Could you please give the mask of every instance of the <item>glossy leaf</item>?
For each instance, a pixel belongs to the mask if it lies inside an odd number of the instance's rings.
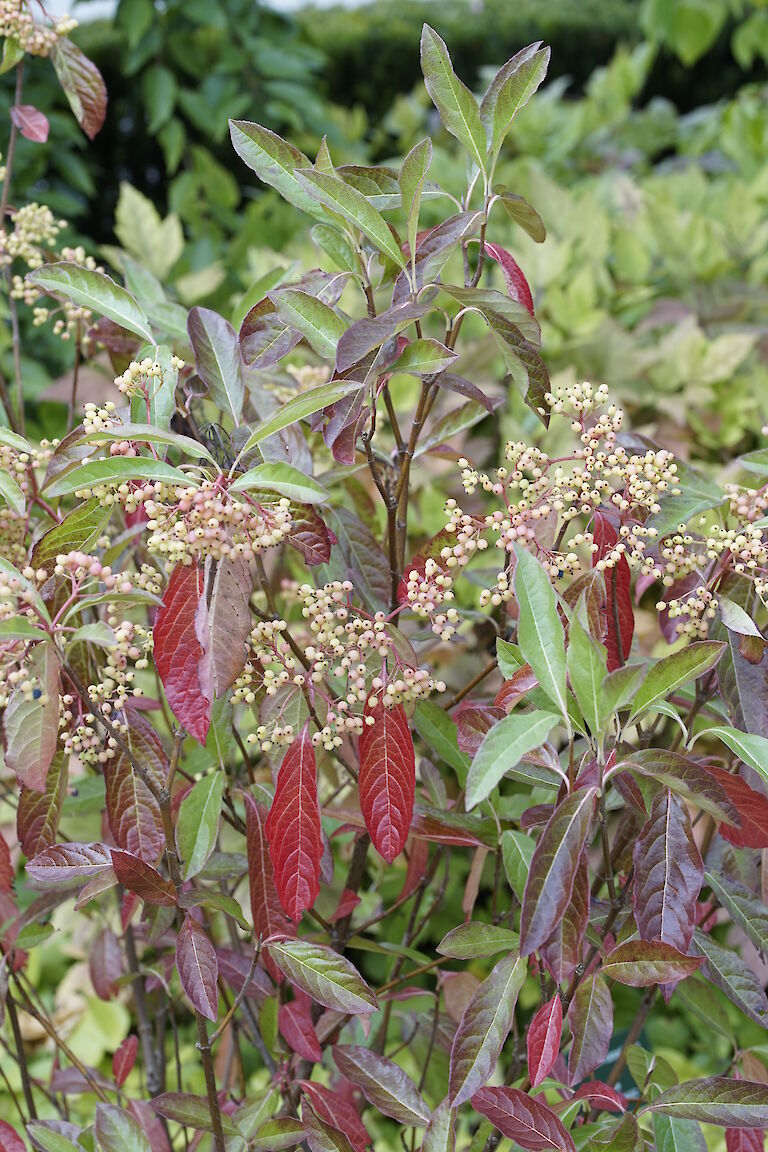
[[[768,999],[762,984],[753,970],[738,953],[721,945],[700,930],[696,930],[692,944],[695,955],[704,957],[703,975],[718,988],[748,1017],[764,1028],[768,1028]]]
[[[268,942],[267,946],[270,957],[288,980],[318,1003],[341,1012],[364,1015],[378,1008],[376,997],[352,964],[348,960],[324,945],[314,944],[304,940],[281,940]]]
[[[467,811],[485,799],[501,780],[509,769],[515,768],[523,757],[544,742],[552,729],[559,721],[557,716],[551,712],[537,711],[532,713],[517,713],[507,716],[489,730],[485,736],[470,766],[466,783],[466,805]]]
[[[445,127],[464,147],[472,160],[480,170],[485,170],[486,152],[486,140],[478,106],[473,95],[455,74],[446,45],[442,39],[429,25],[425,24],[422,31],[421,44],[421,66],[427,90],[439,113]]]
[[[404,267],[404,260],[399,247],[385,220],[366,196],[337,176],[305,168],[298,173],[298,179],[303,188],[315,199],[343,217],[361,232],[382,252],[400,267]]]
[[[260,492],[272,492],[303,504],[316,504],[325,502],[329,495],[326,489],[314,479],[288,464],[280,463],[264,463],[253,468],[237,478],[229,487],[229,491]]]
[[[327,407],[349,393],[359,389],[359,383],[348,380],[337,380],[300,393],[279,407],[276,412],[262,420],[251,432],[240,453],[242,457],[256,446],[282,430]]]
[[[265,826],[276,887],[283,909],[297,923],[305,910],[312,907],[319,891],[320,863],[323,851],[321,822],[317,791],[315,755],[307,723],[285,753],[279,772],[275,795]]]
[[[312,1022],[311,1002],[305,998],[280,1004],[278,1012],[278,1029],[283,1038],[292,1050],[304,1060],[315,1062],[322,1060],[322,1051]]]
[[[533,1097],[517,1089],[504,1086],[485,1088],[472,1096],[472,1107],[482,1115],[486,1116],[501,1133],[523,1148],[534,1152],[554,1148],[566,1152],[574,1152],[574,1141],[555,1113],[538,1097]]]
[[[725,648],[723,643],[715,641],[698,641],[661,660],[651,668],[632,703],[632,717],[637,716],[659,700],[668,699],[680,686],[702,675],[713,668],[721,657]]]
[[[411,825],[415,792],[415,757],[413,743],[405,711],[400,704],[387,709],[380,698],[373,709],[367,701],[364,711],[364,724],[359,743],[359,790],[361,810],[373,844],[379,854],[389,863],[399,855],[405,844]]]
[[[302,1121],[304,1126],[307,1146],[311,1152],[352,1152],[353,1146],[343,1131],[321,1119],[316,1115],[311,1107],[306,1102],[302,1108]]]
[[[225,772],[215,771],[196,782],[181,802],[176,825],[176,841],[180,859],[183,865],[183,878],[187,880],[201,871],[215,848],[218,833],[223,793],[226,781]]]
[[[729,1128],[762,1128],[768,1126],[768,1086],[745,1081],[715,1076],[683,1082],[665,1091],[652,1102],[640,1109],[640,1114],[647,1112],[718,1125]]]
[[[748,936],[759,951],[768,953],[768,909],[749,888],[727,874],[708,870],[706,874],[706,880],[721,906],[726,909],[733,920]]]
[[[523,658],[531,667],[542,689],[557,707],[563,716],[567,716],[565,641],[563,626],[558,613],[556,595],[549,577],[541,564],[531,553],[516,545],[516,563],[513,586],[519,607],[518,642]]]
[[[626,766],[657,781],[675,792],[690,803],[714,816],[717,820],[738,826],[740,819],[738,809],[717,777],[708,768],[687,756],[663,749],[650,748],[632,752]]]
[[[575,877],[593,813],[596,789],[592,787],[580,789],[570,795],[558,805],[541,835],[533,855],[524,897],[521,918],[521,950],[524,956],[534,952],[544,944],[563,915],[570,901]]]
[[[407,1126],[422,1126],[428,1123],[431,1113],[416,1087],[399,1065],[367,1048],[355,1045],[336,1045],[333,1049],[333,1057],[339,1071],[346,1080],[360,1089],[367,1100],[382,1113]]]
[[[179,722],[199,743],[204,744],[210,723],[213,694],[211,685],[206,683],[201,673],[201,663],[204,653],[197,629],[197,614],[204,587],[203,573],[197,565],[186,566],[178,564],[173,570],[160,607],[157,613],[153,630],[155,663],[171,709]]]
[[[155,1097],[151,1102],[152,1108],[161,1116],[176,1123],[202,1131],[212,1131],[209,1103],[205,1097],[179,1092],[166,1092]],[[227,1114],[222,1113],[222,1124],[225,1135],[236,1136],[237,1130]]]
[[[689,957],[668,943],[630,940],[620,944],[607,955],[601,968],[602,975],[632,987],[648,987],[657,984],[676,982],[686,978],[702,966],[698,957]]]
[[[559,1053],[563,1019],[561,996],[557,993],[537,1011],[530,1023],[527,1034],[527,1046],[528,1074],[533,1088],[542,1083],[549,1074]]]
[[[167,463],[148,457],[125,457],[115,456],[104,459],[99,459],[86,464],[81,464],[73,470],[64,472],[56,476],[44,486],[46,494],[50,498],[68,495],[78,491],[101,486],[118,486],[128,480],[157,480],[186,486],[189,481],[183,472]]]
[[[307,168],[311,165],[308,157],[275,133],[260,125],[242,120],[229,120],[232,147],[240,157],[259,177],[263,182],[275,188],[283,198],[304,212],[314,214],[318,212],[316,203],[296,178],[295,173],[298,168]]]
[[[604,571],[605,600],[602,607],[608,672],[614,672],[623,666],[630,655],[634,626],[634,616],[631,585],[631,573],[627,559],[623,554],[617,560],[613,554],[611,566]],[[594,516],[592,533],[596,549],[592,556],[593,567],[612,554],[619,538],[616,528],[602,512],[597,511]]]
[[[522,901],[531,862],[536,845],[534,841],[523,832],[515,830],[506,830],[502,833],[501,842],[502,854],[504,867],[508,882],[520,902]]]
[[[457,1107],[466,1102],[485,1084],[492,1074],[512,1024],[518,994],[525,980],[527,964],[524,958],[513,953],[500,961],[477,990],[467,1006],[455,1035],[451,1051],[449,1096],[452,1107]]]
[[[188,915],[185,915],[183,924],[179,932],[176,943],[176,964],[183,990],[195,1009],[211,1021],[217,1020],[218,998],[217,980],[218,966],[215,950],[208,936],[202,927]]]
[[[315,1114],[323,1120],[346,1134],[356,1152],[363,1152],[371,1140],[353,1103],[340,1093],[320,1083],[303,1080],[299,1082],[303,1095],[308,1099]]]
[[[319,298],[306,292],[291,288],[282,288],[272,293],[270,297],[284,323],[302,334],[311,348],[321,356],[332,360],[335,355],[337,345],[347,326],[338,314]]]
[[[707,1145],[699,1125],[693,1120],[681,1119],[660,1113],[653,1115],[653,1130],[657,1152],[706,1152]]]
[[[27,278],[44,291],[69,298],[75,303],[106,317],[150,344],[154,343],[146,314],[132,295],[103,272],[85,268],[75,263],[64,261],[45,265],[28,274]]]
[[[458,926],[445,935],[436,949],[439,954],[458,959],[470,959],[483,956],[489,956],[503,950],[510,951],[517,949],[519,942],[518,934],[509,929],[499,926],[474,922],[468,922]]]

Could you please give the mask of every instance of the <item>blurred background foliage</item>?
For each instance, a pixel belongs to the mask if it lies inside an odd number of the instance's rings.
[[[720,460],[752,446],[768,418],[766,311],[768,161],[768,5],[750,0],[517,0],[383,0],[350,8],[278,12],[253,0],[120,0],[114,21],[88,21],[88,0],[75,7],[83,24],[74,37],[103,72],[111,100],[106,125],[92,145],[78,132],[46,60],[30,61],[24,99],[53,113],[48,144],[20,143],[14,186],[71,221],[73,237],[119,268],[119,244],[171,286],[183,304],[207,303],[238,319],[247,301],[258,299],[270,271],[308,257],[305,220],[253,179],[230,148],[227,117],[253,118],[287,136],[311,156],[326,134],[333,162],[387,163],[438,126],[420,79],[417,40],[426,17],[449,43],[458,74],[478,89],[501,61],[535,38],[552,44],[551,74],[541,94],[517,117],[499,173],[499,183],[529,197],[544,217],[549,242],[537,246],[500,215],[493,220],[493,238],[513,249],[533,288],[550,372],[608,381],[632,412],[635,423],[687,457]],[[38,357],[26,374],[31,395],[51,397],[50,382],[68,368],[66,348],[37,334]],[[441,182],[458,184],[460,159],[450,137],[439,133],[433,171]],[[485,342],[472,352],[475,370],[502,377],[493,349]],[[41,433],[53,431],[59,414],[52,400],[36,408]],[[5,75],[0,96],[9,105],[12,81]],[[528,421],[525,411],[513,410],[511,421]]]

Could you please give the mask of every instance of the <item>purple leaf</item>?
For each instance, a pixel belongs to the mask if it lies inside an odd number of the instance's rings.
[[[513,953],[499,962],[488,977],[477,989],[465,1010],[454,1038],[450,1060],[449,1094],[452,1107],[457,1107],[469,1100],[478,1089],[483,1087],[492,1074],[512,1024],[518,994],[524,982],[527,970],[527,960]]]
[[[633,905],[636,921],[641,938],[646,941],[658,940],[673,946],[683,953],[688,951],[695,925],[696,901],[704,879],[703,864],[694,840],[687,808],[681,799],[668,789],[655,798],[648,821],[641,830],[635,844],[633,855],[634,866]]]
[[[33,142],[43,143],[47,141],[49,133],[49,122],[46,116],[32,105],[13,105],[10,110],[11,121],[16,126],[23,137]]]
[[[184,922],[177,938],[176,947],[176,962],[182,988],[195,1009],[208,1019],[215,1022],[217,1018],[218,1008],[218,991],[217,986],[218,966],[215,950],[205,931],[189,915],[185,915]]]
[[[568,1009],[567,1017],[573,1038],[568,1063],[568,1069],[571,1084],[577,1084],[604,1061],[609,1050],[613,1027],[613,1007],[610,991],[606,982],[599,973],[584,979],[579,985]]]
[[[562,1152],[574,1152],[574,1144],[570,1135],[554,1112],[538,1097],[532,1097],[519,1090],[505,1086],[485,1088],[473,1095],[471,1102],[474,1109],[488,1119],[505,1136],[531,1152],[542,1152],[546,1149],[558,1148]]]

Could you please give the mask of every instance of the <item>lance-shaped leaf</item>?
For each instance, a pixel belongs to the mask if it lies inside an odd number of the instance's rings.
[[[213,1131],[209,1104],[205,1097],[179,1092],[167,1092],[155,1097],[151,1102],[151,1106],[159,1115],[182,1125],[202,1131]],[[225,1113],[221,1116],[224,1135],[237,1135],[237,1130],[229,1116]]]
[[[677,982],[689,976],[699,968],[702,962],[700,958],[687,956],[671,945],[660,941],[630,940],[618,945],[606,958],[601,968],[602,974],[623,984],[635,987],[648,987],[657,984]]]
[[[306,1142],[310,1152],[353,1152],[353,1146],[343,1131],[323,1120],[315,1114],[311,1106],[305,1101],[302,1107],[302,1120]]]
[[[315,1062],[322,1060],[322,1050],[314,1028],[312,1017],[312,1005],[310,999],[304,998],[280,1004],[278,1012],[278,1028],[281,1035],[291,1049],[304,1060]]]
[[[765,1134],[765,1129],[749,1129],[727,1128],[725,1134],[726,1152],[764,1152]],[[684,1120],[677,1123],[686,1123]]]
[[[514,576],[514,593],[519,606],[518,644],[524,659],[531,667],[542,689],[558,708],[563,716],[567,718],[566,664],[564,632],[558,611],[556,594],[549,577],[540,562],[527,550],[516,546],[516,564]]]
[[[126,1081],[135,1064],[138,1051],[138,1035],[130,1034],[120,1044],[114,1054],[112,1062],[113,1077],[118,1087],[122,1087]]]
[[[503,863],[508,882],[520,902],[522,902],[525,886],[530,869],[530,864],[535,848],[535,841],[525,833],[515,830],[506,830],[502,833],[501,842]]]
[[[221,698],[233,684],[244,667],[248,652],[247,644],[252,623],[249,603],[254,583],[254,567],[243,555],[213,561],[208,557],[204,570],[204,592],[199,599],[195,619],[195,631],[202,648],[198,672],[200,683],[217,698]]]
[[[99,843],[69,843],[53,845],[45,849],[26,864],[26,869],[34,879],[48,883],[67,882],[78,877],[90,878],[101,873],[112,865],[112,853],[106,845]]]
[[[517,998],[527,973],[527,961],[513,952],[500,961],[486,979],[477,989],[464,1012],[453,1041],[450,1060],[449,1095],[452,1107],[457,1107],[469,1100],[475,1092],[487,1082],[494,1070],[503,1046],[512,1025]]]
[[[151,1148],[150,1142],[135,1118],[121,1108],[108,1104],[98,1103],[95,1110],[94,1134],[99,1148],[104,1152],[150,1152]]]
[[[361,1015],[368,1014],[379,1006],[376,997],[351,962],[326,946],[302,940],[268,941],[266,946],[273,961],[288,980],[318,1003],[340,1012]]]
[[[304,212],[314,215],[319,215],[317,203],[297,180],[295,174],[297,168],[310,168],[310,160],[302,152],[273,132],[263,126],[243,120],[229,120],[232,147],[240,157],[259,177],[263,182],[275,188],[283,198]]]
[[[745,763],[749,765],[764,781],[768,782],[768,739],[756,734],[746,732],[727,726],[716,726],[707,730],[707,735],[719,738]]]
[[[254,926],[258,935],[264,939],[274,935],[286,934],[290,929],[290,922],[286,916],[278,896],[265,832],[266,812],[249,794],[245,793],[247,851],[251,910]]]
[[[703,974],[717,987],[748,1017],[764,1028],[768,1028],[768,999],[761,983],[755,973],[736,952],[719,944],[702,932],[696,929],[692,943],[693,953],[704,958]]]
[[[740,818],[738,810],[715,775],[704,766],[686,756],[663,749],[648,748],[632,752],[626,764],[633,769],[656,780],[682,797],[690,803],[714,816],[717,820],[738,826]]]
[[[208,1019],[213,1021],[217,1020],[218,1000],[218,990],[217,986],[218,966],[215,950],[204,929],[189,915],[185,915],[183,924],[176,941],[176,963],[182,988],[195,1009]]]
[[[167,775],[168,761],[161,743],[151,724],[136,709],[127,709],[125,713],[127,728],[123,742],[128,752],[119,747],[115,750],[115,756],[104,764],[107,813],[111,832],[118,846],[150,863],[156,862],[161,854],[165,841],[162,815],[157,801],[134,767],[141,767],[158,788],[163,787]]]
[[[322,831],[317,791],[315,754],[307,722],[298,737],[287,750],[280,767],[275,795],[265,826],[276,887],[283,908],[294,921],[298,922],[304,910],[312,907],[319,891],[320,863],[323,852]]]
[[[693,643],[661,660],[650,669],[632,703],[632,717],[636,716],[658,701],[669,698],[679,687],[711,670],[718,662],[726,647],[725,643],[714,641],[702,641]]]
[[[634,616],[631,586],[631,572],[626,557],[622,554],[617,559],[614,550],[619,539],[617,529],[604,513],[598,510],[594,515],[592,531],[596,549],[592,556],[593,567],[611,556],[611,564],[603,572],[605,593],[604,601],[600,609],[603,623],[608,673],[623,667],[630,654],[634,629]]]
[[[509,252],[500,246],[495,244],[486,243],[486,254],[500,264],[509,296],[526,308],[530,315],[534,316],[534,304],[530,287],[521,268]]]
[[[504,1086],[485,1088],[474,1094],[471,1101],[473,1108],[482,1115],[486,1116],[501,1133],[525,1149],[535,1152],[554,1148],[564,1152],[574,1152],[573,1140],[559,1118],[540,1098],[530,1096],[520,1090]]]
[[[54,644],[47,640],[32,647],[25,663],[25,677],[33,683],[33,691],[24,692],[20,686],[13,689],[4,713],[3,723],[5,738],[5,764],[14,772],[22,785],[39,793],[45,792],[47,775],[57,749],[58,740],[59,686],[60,661]]]
[[[26,857],[32,858],[54,843],[67,787],[69,757],[60,749],[54,756],[47,774],[45,791],[41,793],[22,786],[19,797],[16,826],[17,835],[22,851]]]
[[[245,365],[254,371],[264,369],[277,363],[293,349],[301,341],[301,333],[294,330],[279,318],[276,307],[269,298],[263,298],[249,311],[243,321],[239,333],[240,349]]]
[[[474,922],[467,922],[452,930],[444,936],[436,950],[441,955],[459,959],[467,959],[492,955],[500,951],[512,951],[519,947],[519,936],[509,929],[500,926]]]
[[[204,651],[199,637],[198,610],[204,591],[204,574],[197,565],[186,566],[179,564],[173,570],[161,606],[158,610],[153,631],[155,665],[165,690],[169,705],[179,723],[201,744],[205,744],[211,717],[212,686],[202,674],[201,667]]]
[[[683,952],[688,952],[695,924],[696,901],[704,879],[704,870],[699,851],[695,843],[687,808],[681,799],[668,789],[655,797],[649,818],[636,840],[633,855],[634,868],[633,905],[638,930],[643,941],[663,941]]]
[[[229,491],[236,491],[276,493],[289,499],[305,504],[314,504],[326,502],[329,496],[327,490],[315,480],[289,464],[281,463],[265,463],[252,468],[241,476],[229,487]]]
[[[208,388],[211,399],[237,426],[241,416],[244,397],[243,365],[238,337],[231,324],[215,311],[197,306],[190,310],[187,320],[187,330],[195,356],[195,367],[200,378]]]
[[[603,682],[607,673],[607,658],[605,650],[588,631],[586,612],[577,610],[570,623],[567,661],[570,683],[583,717],[592,733],[596,734],[601,731],[605,712],[605,702]]]
[[[455,1152],[456,1143],[455,1124],[456,1111],[451,1108],[448,1097],[445,1097],[433,1112],[431,1119],[425,1131],[420,1152]]]
[[[389,863],[399,855],[405,844],[411,824],[415,792],[415,757],[413,743],[405,711],[400,704],[387,709],[380,697],[373,709],[367,701],[364,711],[364,725],[359,742],[359,790],[361,810],[373,844],[379,854]]]
[[[430,305],[423,302],[407,301],[373,317],[369,317],[358,320],[349,327],[340,338],[336,352],[336,371],[340,373],[346,372],[370,353],[403,330],[415,321],[419,320],[430,311]]]
[[[44,291],[69,298],[75,303],[106,317],[122,327],[134,333],[150,344],[154,344],[147,317],[143,310],[133,296],[104,273],[84,268],[79,264],[64,261],[45,265],[28,274],[27,278]]]
[[[337,176],[305,168],[297,173],[298,180],[311,197],[342,216],[369,239],[375,246],[401,268],[406,266],[401,250],[386,221],[365,195]]]
[[[768,909],[750,889],[726,874],[708,870],[706,874],[706,880],[722,907],[726,909],[734,921],[747,935],[760,952],[768,952]]]
[[[497,155],[516,113],[527,104],[545,78],[550,58],[550,48],[541,48],[539,41],[524,48],[503,65],[492,79],[480,105],[480,116],[492,154]]]
[[[418,228],[419,211],[425,179],[432,160],[432,143],[428,137],[415,144],[403,161],[398,178],[401,195],[402,208],[407,220],[407,234],[410,253],[414,253]]]
[[[559,1053],[563,1019],[562,1002],[560,996],[557,992],[551,1000],[544,1004],[535,1014],[528,1028],[527,1041],[528,1072],[533,1088],[542,1083],[548,1075]]]
[[[353,1103],[340,1093],[331,1089],[320,1083],[304,1080],[299,1082],[303,1094],[309,1101],[313,1110],[320,1118],[346,1134],[356,1152],[363,1152],[371,1140]]]
[[[537,243],[543,243],[546,238],[546,228],[538,212],[521,196],[507,191],[500,186],[494,186],[494,195],[497,196],[508,216],[523,228],[530,237]]]
[[[531,713],[516,713],[505,717],[487,732],[471,764],[467,775],[465,804],[468,810],[485,799],[498,784],[508,770],[516,768],[524,756],[544,743],[551,730],[559,722],[559,718],[551,712],[538,711]]]
[[[399,1065],[367,1048],[355,1045],[338,1046],[333,1047],[333,1057],[339,1071],[346,1080],[360,1089],[367,1100],[382,1113],[407,1126],[425,1126],[429,1121],[431,1113],[415,1085]]]
[[[286,287],[271,293],[270,297],[285,324],[300,332],[313,350],[323,357],[333,359],[339,341],[347,326],[338,314],[327,304],[317,297],[301,290]]]
[[[27,1152],[27,1146],[24,1141],[14,1128],[6,1121],[0,1119],[0,1152]],[[76,1147],[72,1144],[72,1148]]]
[[[569,904],[576,874],[593,812],[596,787],[577,789],[558,805],[541,835],[533,855],[530,872],[526,886],[521,917],[521,951],[525,956],[539,949],[549,938]]]
[[[113,850],[111,862],[119,882],[149,904],[172,907],[176,902],[176,890],[172,882],[164,877],[159,871],[136,856],[121,850]]]
[[[613,1028],[613,1007],[609,986],[599,973],[585,979],[579,984],[568,1009],[567,1017],[573,1039],[569,1055],[568,1068],[571,1084],[577,1084],[602,1063],[608,1054]]]
[[[180,806],[176,826],[176,841],[180,859],[183,864],[183,878],[187,880],[200,872],[214,850],[218,835],[223,793],[226,780],[224,771],[215,771],[197,781],[183,799]]]
[[[256,446],[282,430],[329,406],[349,393],[357,391],[360,387],[360,383],[345,379],[331,382],[303,392],[293,397],[254,427],[240,452],[241,458]]]
[[[739,847],[768,848],[768,798],[751,787],[741,775],[729,772],[715,765],[706,765],[706,770],[724,790],[738,813],[739,827],[723,823],[719,827],[720,834],[731,843]]]
[[[103,126],[107,107],[107,91],[102,75],[96,66],[68,36],[61,36],[56,39],[51,52],[51,56],[57,76],[77,121],[89,139],[93,140]]]
[[[768,1126],[768,1085],[715,1076],[687,1081],[670,1088],[640,1110],[639,1115],[647,1112],[712,1124],[730,1128],[763,1128]]]
[[[448,50],[443,40],[429,25],[424,23],[421,40],[421,66],[426,88],[439,113],[445,127],[464,147],[472,160],[481,171],[485,170],[487,144],[478,106],[473,95],[454,72]]]

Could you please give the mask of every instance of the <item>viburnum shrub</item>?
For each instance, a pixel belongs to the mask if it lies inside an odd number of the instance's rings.
[[[0,430],[3,508],[0,571],[0,687],[7,789],[16,808],[16,840],[0,836],[0,996],[6,1021],[2,1072],[19,1115],[0,1121],[0,1149],[19,1152],[21,1130],[41,1152],[161,1152],[199,1144],[241,1150],[492,1149],[506,1136],[525,1149],[704,1150],[702,1123],[724,1127],[729,1152],[758,1150],[768,1123],[768,1072],[760,1039],[768,1014],[757,954],[768,951],[763,865],[768,844],[768,738],[764,627],[768,575],[767,490],[734,481],[768,472],[768,453],[742,459],[725,490],[626,427],[607,386],[548,379],[529,284],[512,255],[492,240],[500,211],[542,243],[545,226],[529,202],[494,184],[494,169],[510,122],[544,79],[549,51],[533,43],[501,68],[479,104],[453,72],[445,44],[426,26],[421,44],[425,83],[444,125],[467,152],[467,186],[459,200],[430,180],[431,141],[418,143],[399,167],[334,166],[325,144],[314,162],[263,126],[232,122],[233,147],[258,177],[311,217],[323,267],[266,286],[236,332],[224,315],[175,303],[152,275],[125,256],[122,285],[83,260],[46,263],[27,274],[24,291],[76,310],[80,354],[113,367],[114,400],[85,406],[83,421],[60,440],[31,446],[16,427]],[[131,1033],[116,1038],[111,1070],[84,1062],[37,984],[35,958],[53,934],[66,954],[87,954],[94,994],[130,1011]],[[501,400],[459,372],[463,328],[486,326],[531,414],[518,438],[500,443]],[[684,1082],[653,1044],[661,1023],[681,1015],[699,1022],[706,1043],[687,1055]],[[22,1024],[31,1020],[48,1040],[46,1063],[25,1046]]]

